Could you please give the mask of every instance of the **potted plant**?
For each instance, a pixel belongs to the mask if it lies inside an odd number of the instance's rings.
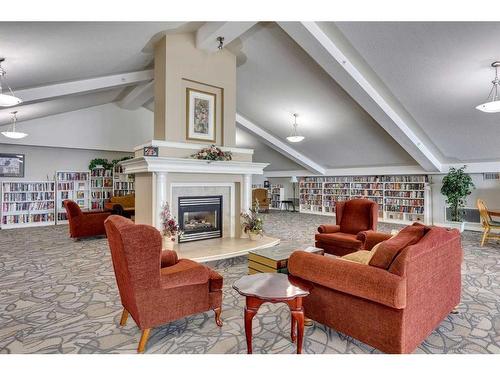
[[[255,206],[247,212],[241,212],[242,224],[243,232],[249,235],[250,240],[257,240],[258,238],[263,236],[263,223],[262,219],[258,216],[259,208],[258,200],[256,200]]]
[[[162,207],[161,216],[162,226],[163,244],[163,248],[169,250],[173,250],[173,247],[177,239],[182,233],[180,230],[179,225],[176,220],[172,215],[169,206],[170,205],[166,202]]]
[[[451,210],[452,226],[459,228],[463,232],[465,224],[462,220],[464,215],[464,209],[467,196],[470,195],[474,186],[472,179],[465,171],[466,165],[458,169],[452,167],[444,178],[442,183],[441,192],[447,198],[446,202]]]

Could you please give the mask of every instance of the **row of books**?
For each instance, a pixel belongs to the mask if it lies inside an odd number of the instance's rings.
[[[3,192],[38,191],[54,191],[54,183],[52,182],[42,183],[3,183]]]
[[[403,198],[385,198],[385,204],[387,205],[391,205],[412,206],[423,206],[424,202],[424,200],[423,199]]]
[[[114,184],[114,189],[119,190],[134,190],[135,184],[134,182],[129,182],[115,181]]]
[[[27,201],[50,200],[54,200],[54,192],[37,192],[21,193],[3,192],[3,201],[6,202]]]
[[[87,188],[87,184],[84,182],[77,182],[75,185],[75,182],[59,182],[57,186],[57,190],[86,190]]]
[[[428,176],[426,175],[398,175],[396,176],[381,176],[380,180],[384,182],[419,182],[424,183],[428,182]]]
[[[385,189],[388,190],[424,190],[426,186],[422,183],[390,183],[385,185]]]
[[[356,189],[378,189],[382,190],[383,188],[383,184],[379,183],[353,183],[352,185],[351,183],[351,188]]]
[[[352,189],[350,193],[350,195],[354,196],[355,195],[365,196],[374,197],[381,197],[383,196],[383,192],[382,190],[360,189]]]
[[[54,201],[39,201],[35,202],[22,202],[8,203],[4,202],[2,205],[2,212],[17,211],[28,211],[47,210],[54,209],[55,204]]]
[[[385,207],[385,211],[399,212],[404,213],[410,213],[423,214],[424,212],[424,207],[416,207],[401,205],[386,205]]]
[[[108,170],[103,168],[96,168],[91,171],[91,177],[112,177],[113,173],[112,174],[112,170]]]
[[[324,195],[349,195],[349,190],[347,189],[324,189],[323,192]]]
[[[306,194],[322,194],[322,189],[300,189],[300,193],[301,195]]]
[[[104,178],[105,179],[91,180],[91,187],[94,188],[112,188],[113,186],[113,184],[112,179],[108,179]]]
[[[424,192],[422,191],[398,191],[392,190],[390,191],[385,191],[384,195],[387,197],[387,196],[391,197],[412,198],[419,198],[423,199],[424,197]]]
[[[6,215],[2,216],[2,224],[4,225],[17,224],[32,223],[45,222],[54,221],[54,213],[41,213],[39,214],[26,214]]]
[[[349,189],[350,187],[350,183],[324,183],[323,188],[328,189],[332,188]]]
[[[112,196],[112,192],[110,191],[93,191],[91,194],[91,198],[94,199],[110,199]]]
[[[89,173],[87,172],[58,172],[55,178],[59,181],[70,180],[85,180],[85,181],[89,179]]]

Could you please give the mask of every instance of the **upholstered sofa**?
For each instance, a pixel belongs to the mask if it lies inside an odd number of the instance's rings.
[[[324,249],[328,253],[341,256],[365,248],[364,241],[365,238],[358,236],[361,232],[370,230],[376,232],[378,217],[378,203],[365,199],[353,199],[348,201],[336,202],[336,225],[330,224],[321,225],[318,229],[318,233],[315,236],[315,241],[316,247]]]
[[[363,258],[369,251],[362,251],[342,257],[322,256],[301,251],[297,251],[292,254],[288,264],[289,272],[303,281],[311,283],[312,287],[310,294],[304,301],[305,314],[312,319],[368,344],[386,353],[412,353],[460,302],[462,249],[460,235],[457,230],[438,227],[426,227],[422,225],[414,225],[405,228],[396,236],[386,240],[373,249],[368,262],[360,262],[354,259],[356,254]],[[371,244],[378,242],[372,238]]]
[[[116,215],[112,215],[106,220],[105,225],[116,279],[123,309],[120,325],[125,326],[129,313],[142,332],[137,352],[144,352],[150,331],[150,329],[187,316],[211,310],[215,312],[215,321],[218,326],[222,326],[221,313],[223,277],[208,267],[188,259],[179,259],[176,252],[166,250],[162,251],[162,237],[159,231],[152,226],[135,224],[129,219]]]
[[[71,200],[64,200],[63,204],[66,210],[69,226],[70,237],[74,239],[93,236],[104,235],[105,233],[104,221],[110,216],[109,212],[95,211],[83,212],[77,203]]]
[[[123,196],[114,196],[109,199],[109,201],[104,204],[104,209],[108,210],[113,212],[111,213],[130,218],[135,212],[135,194],[131,194]]]

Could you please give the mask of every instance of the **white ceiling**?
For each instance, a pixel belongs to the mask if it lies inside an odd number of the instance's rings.
[[[500,159],[500,114],[486,114],[476,110],[475,106],[485,101],[491,87],[494,71],[490,66],[491,62],[500,59],[500,23],[474,22],[339,22],[335,24],[349,41],[409,112],[446,158],[452,162],[464,162]]]
[[[365,166],[414,165],[415,161],[334,81],[275,23],[261,23],[252,28],[237,41],[233,42],[228,48],[238,56],[237,81],[237,109],[239,113],[279,138],[284,139],[290,133],[293,120],[293,113],[298,113],[299,131],[306,136],[305,141],[291,145],[298,151],[326,168]]]

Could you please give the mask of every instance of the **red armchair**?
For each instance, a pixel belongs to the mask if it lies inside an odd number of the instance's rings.
[[[293,252],[289,260],[288,267],[290,274],[312,284],[310,295],[304,299],[305,314],[312,319],[388,353],[411,353],[441,322],[460,302],[461,290],[461,275],[462,249],[459,231],[436,227],[419,228],[414,225],[404,229],[395,237],[388,240],[378,248],[368,264],[362,264],[340,258],[325,257],[300,251]]]
[[[88,237],[102,235],[106,234],[104,225],[104,221],[110,216],[110,212],[82,212],[78,204],[71,200],[64,200],[63,203],[66,210],[67,216],[69,223],[70,237],[76,239],[84,237]]]
[[[364,248],[364,243],[365,237],[358,237],[359,233],[365,231],[376,231],[378,218],[378,203],[365,199],[354,199],[348,201],[336,202],[336,225],[328,224],[322,225],[318,228],[318,232],[315,236],[316,243],[316,247],[324,249],[328,253],[340,256],[354,252]]]
[[[220,319],[221,309],[223,278],[216,272],[205,266],[187,259],[179,259],[174,251],[162,251],[162,238],[160,232],[152,226],[146,225],[136,225],[129,219],[116,215],[112,215],[106,220],[105,225],[116,279],[122,304],[124,309],[121,318],[120,325],[125,326],[129,313],[142,331],[138,352],[144,352],[151,328],[194,314],[201,313],[212,309],[215,313],[215,321],[218,326],[223,326]]]

